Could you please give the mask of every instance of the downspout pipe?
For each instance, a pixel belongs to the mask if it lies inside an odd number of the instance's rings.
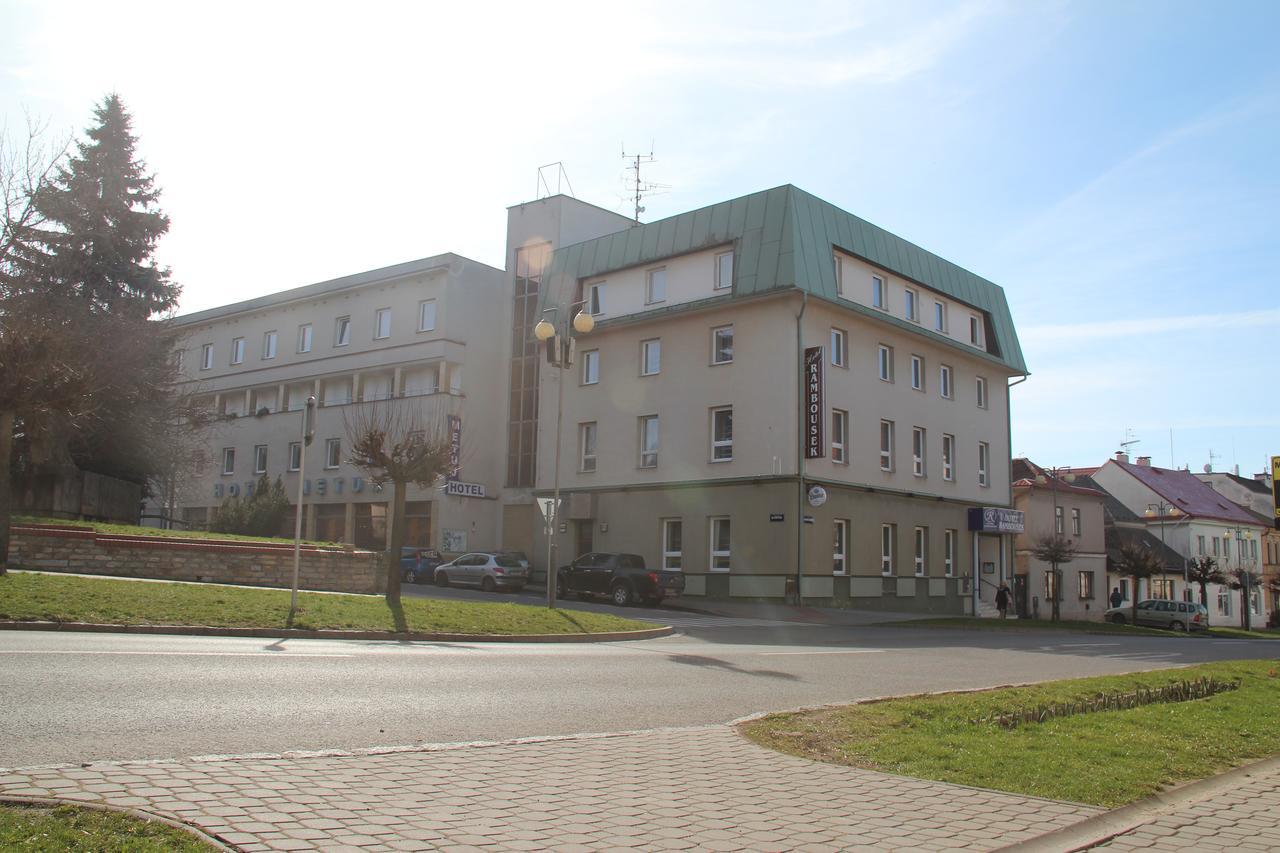
[[[1023,374],[1020,378],[1006,385],[1006,423],[1007,449],[1011,461],[1012,455],[1011,398],[1009,392],[1013,387],[1028,380],[1029,374]],[[976,617],[980,598],[980,586],[981,580],[980,567],[978,563],[977,549],[975,544],[975,554],[974,573],[977,580],[974,586],[974,597],[973,602],[974,614]],[[1001,557],[1003,562],[1005,550],[1010,543],[1006,541],[1006,535],[1000,534]],[[1011,555],[1009,563],[1011,577],[1016,567]],[[1010,495],[1010,506],[1012,506],[1012,495]]]
[[[797,369],[796,402],[795,411],[797,418],[796,465],[797,477],[797,504],[796,525],[797,533],[796,552],[797,556],[796,571],[795,602],[797,606],[802,605],[802,593],[801,589],[804,558],[804,516],[805,494],[804,449],[805,422],[804,391],[805,386],[804,365],[804,342],[802,321],[807,308],[807,291],[800,289],[802,303],[796,318]]]

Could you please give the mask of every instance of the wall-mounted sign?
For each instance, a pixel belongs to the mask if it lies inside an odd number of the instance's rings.
[[[1274,525],[1276,529],[1280,530],[1280,456],[1271,456],[1273,495]]]
[[[340,495],[347,491],[347,483],[344,477],[308,479],[303,480],[303,496],[317,495],[324,496],[329,494]],[[220,499],[227,497],[252,496],[257,485],[251,481],[243,484],[233,483],[215,483],[213,487],[213,498]],[[361,477],[352,477],[349,492],[358,494],[364,492],[365,480]],[[375,492],[381,489],[375,486]]]
[[[808,489],[807,496],[809,504],[814,507],[820,507],[826,503],[828,496],[825,488],[820,485],[813,485]]]
[[[454,480],[446,482],[445,491],[446,495],[479,498],[485,498],[487,493],[483,484],[465,482]]]
[[[1021,533],[1025,532],[1024,512],[1002,508],[980,507],[968,509],[968,525],[970,531],[985,533]]]
[[[803,412],[805,427],[805,458],[821,458],[825,456],[825,444],[823,438],[824,414],[824,347],[809,347],[804,350],[804,377]]]
[[[461,418],[457,415],[449,415],[447,421],[450,443],[450,452],[449,471],[445,479],[451,483],[458,480],[461,463]]]
[[[783,522],[785,519],[785,515],[782,513],[769,513],[769,522]]]
[[[811,515],[803,515],[803,524],[815,524],[815,517]]]

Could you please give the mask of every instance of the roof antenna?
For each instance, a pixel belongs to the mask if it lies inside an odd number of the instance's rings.
[[[656,162],[651,141],[649,154],[627,154],[624,147],[622,151],[622,158],[628,162],[627,171],[632,172],[633,176],[628,180],[633,197],[634,207],[634,221],[639,225],[641,213],[645,212],[645,208],[642,204],[642,199],[646,196],[660,193],[670,188],[669,185],[652,182],[641,181],[641,167]]]
[[[1221,458],[1221,454],[1216,454],[1210,447],[1208,455],[1209,457],[1209,462],[1205,465],[1203,469],[1205,473],[1212,473],[1213,471],[1214,460]]]
[[[1130,447],[1139,443],[1140,443],[1140,439],[1135,438],[1133,430],[1130,428],[1125,428],[1125,440],[1120,443],[1123,452],[1128,453]]]
[[[568,196],[576,199],[563,164],[560,160],[538,168],[538,183],[536,193],[536,199],[540,199],[562,193],[561,184],[568,188]],[[554,193],[551,189],[551,184],[545,171],[553,168],[557,169],[554,174],[555,188]]]

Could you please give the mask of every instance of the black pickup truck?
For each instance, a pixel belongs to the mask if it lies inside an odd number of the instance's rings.
[[[560,567],[557,579],[557,597],[564,598],[573,593],[608,596],[617,606],[625,606],[640,602],[650,606],[658,604],[665,598],[675,598],[684,591],[685,580],[681,572],[648,570],[641,555],[591,552],[580,556],[569,565]]]

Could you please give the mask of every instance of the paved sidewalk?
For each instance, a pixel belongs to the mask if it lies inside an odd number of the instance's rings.
[[[246,851],[323,849],[420,850],[644,849],[757,850],[985,850],[1026,840],[1098,814],[1092,808],[822,764],[778,754],[749,743],[727,725],[550,740],[366,754],[165,761],[0,771],[0,795],[52,796],[139,808],[187,821]]]

